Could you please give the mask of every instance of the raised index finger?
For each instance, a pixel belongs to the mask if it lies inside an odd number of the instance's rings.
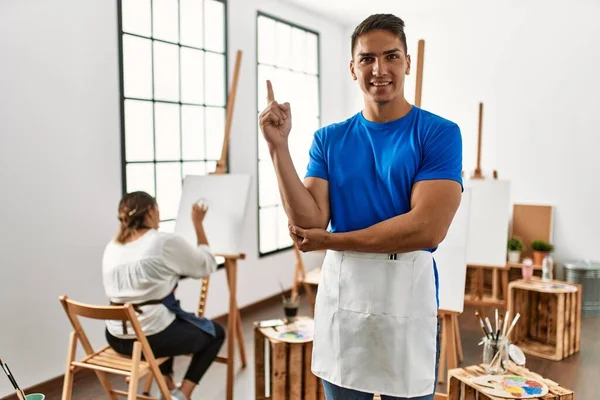
[[[266,81],[267,87],[267,99],[268,103],[269,103],[275,100],[271,81],[269,80]]]

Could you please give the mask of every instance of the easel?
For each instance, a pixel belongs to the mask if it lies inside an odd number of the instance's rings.
[[[295,243],[293,247],[295,254],[296,260],[294,278],[294,283],[292,289],[292,298],[296,298],[298,295],[298,290],[300,285],[302,285],[310,301],[313,312],[314,312],[314,309],[316,298],[311,286],[311,285],[307,280],[307,274],[305,266],[302,257],[301,253]]]
[[[458,367],[458,362],[462,362],[463,356],[457,312],[439,309],[438,316],[441,324],[440,357],[438,372],[438,380],[441,384],[444,382],[446,370],[452,369]],[[418,43],[417,65],[415,95],[415,105],[421,108],[424,60],[425,41],[421,39]]]
[[[506,307],[508,284],[508,279],[510,267],[506,266],[485,266],[468,264],[467,269],[473,270],[468,291],[469,291],[465,296],[465,304],[477,306],[493,306]],[[483,103],[479,102],[477,158],[477,164],[470,179],[485,179],[482,173],[481,164],[482,142],[483,108]],[[491,296],[484,296],[485,276],[486,271],[491,271],[492,275],[492,291]],[[496,170],[493,171],[493,179],[498,179],[498,174]],[[502,288],[503,300],[499,298],[500,287]]]
[[[245,259],[245,254],[242,253],[238,254],[217,254],[217,256],[225,258],[225,267],[229,290],[229,307],[227,327],[227,357],[217,357],[216,361],[227,364],[227,387],[226,400],[233,400],[234,376],[234,363],[235,343],[236,337],[238,342],[242,367],[245,368],[247,364],[242,325],[240,312],[237,303],[236,295],[237,291],[237,261]],[[241,62],[242,52],[237,50],[232,86],[228,98],[226,123],[221,156],[216,166],[216,170],[212,174],[223,174],[227,173],[227,159],[229,144],[229,139],[231,127],[239,73]],[[209,277],[205,277],[202,282],[198,311],[197,315],[201,317],[204,315],[209,282]]]

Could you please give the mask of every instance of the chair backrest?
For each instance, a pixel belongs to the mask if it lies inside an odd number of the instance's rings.
[[[82,317],[99,320],[117,320],[130,322],[136,336],[137,341],[139,341],[141,345],[144,358],[149,362],[155,362],[155,358],[144,333],[143,332],[136,315],[133,305],[127,303],[122,306],[99,306],[86,304],[69,299],[66,295],[61,295],[59,299],[76,334],[88,356],[94,352],[90,342],[85,333],[78,317]]]

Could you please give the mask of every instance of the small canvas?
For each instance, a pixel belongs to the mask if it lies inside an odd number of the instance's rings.
[[[208,210],[203,223],[209,244],[213,252],[217,254],[238,254],[242,252],[242,236],[251,182],[251,176],[246,174],[213,174],[209,175],[187,175],[184,180],[181,199],[174,232],[185,238],[191,245],[196,246],[197,242],[195,230],[191,219],[192,205],[198,202],[207,204]]]
[[[457,211],[445,238],[433,254],[438,272],[440,309],[447,311],[463,312],[464,303],[465,283],[466,277],[466,259],[468,234],[471,205],[471,190],[466,187],[462,195],[461,203]]]
[[[499,267],[507,266],[507,242],[509,230],[511,209],[510,202],[510,182],[506,180],[497,180],[489,179],[481,180],[475,179],[465,181],[465,187],[471,188],[471,208],[467,249],[467,264],[472,265]]]

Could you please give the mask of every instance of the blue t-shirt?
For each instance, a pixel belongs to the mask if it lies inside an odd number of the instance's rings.
[[[331,232],[343,232],[359,230],[410,211],[410,202],[412,187],[415,183],[422,180],[445,179],[454,180],[462,184],[462,137],[457,124],[414,106],[406,116],[390,122],[377,123],[366,120],[360,112],[345,121],[321,128],[314,135],[306,177],[322,178],[328,181],[331,219],[330,224]],[[439,305],[439,288],[437,268],[434,261],[434,271],[436,287],[436,297]],[[436,249],[423,249],[431,251]]]

